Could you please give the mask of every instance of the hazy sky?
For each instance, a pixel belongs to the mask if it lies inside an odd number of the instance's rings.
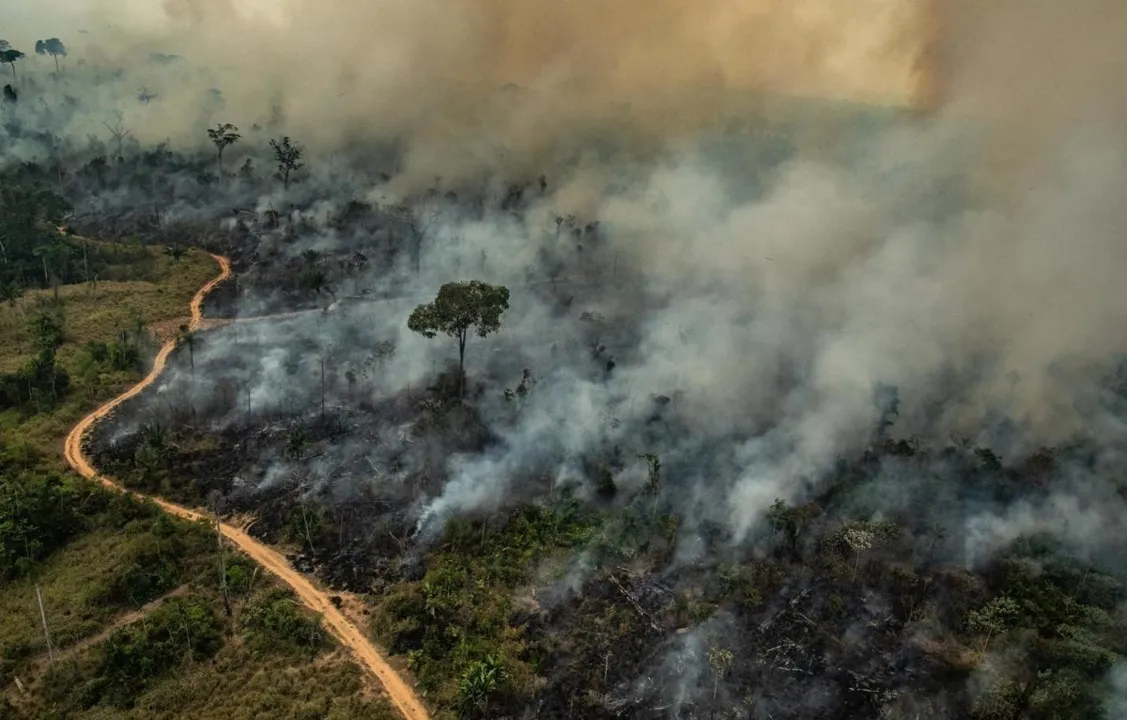
[[[72,35],[79,30],[95,30],[108,24],[150,24],[160,19],[164,13],[160,2],[141,0],[115,0],[116,11],[109,15],[102,11],[99,18],[91,17],[95,0],[4,0],[0,15],[0,35],[18,47],[28,45],[42,37]]]
[[[53,36],[76,35],[80,30],[95,31],[100,27],[114,25],[129,29],[135,27],[153,28],[167,20],[163,2],[159,0],[3,0],[0,4],[0,38],[7,39],[18,47],[32,45],[36,39]],[[245,17],[277,15],[285,0],[233,0],[233,4]]]

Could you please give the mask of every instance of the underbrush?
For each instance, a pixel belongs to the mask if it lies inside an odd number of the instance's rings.
[[[0,410],[0,685],[0,718],[260,718],[392,718],[387,705],[365,686],[366,675],[335,648],[319,621],[247,558],[219,547],[213,526],[174,519],[155,506],[62,471],[62,438],[83,414],[140,378],[147,358],[187,312],[190,297],[217,272],[213,260],[197,250],[168,253],[149,247],[104,247],[107,257],[122,261],[100,265],[102,275],[85,285],[30,292],[0,308],[0,363],[6,406]]]

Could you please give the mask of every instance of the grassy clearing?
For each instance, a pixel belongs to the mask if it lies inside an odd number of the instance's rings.
[[[0,699],[0,718],[253,718],[391,718],[395,715],[373,689],[364,685],[372,680],[335,647],[316,617],[245,557],[228,550],[222,564],[213,533],[206,523],[188,523],[161,513],[154,505],[92,487],[93,502],[103,502],[102,510],[89,519],[90,528],[23,575],[0,585],[0,681],[6,688]],[[51,663],[42,628],[35,586],[39,586],[55,655]],[[231,615],[226,614],[221,573],[230,594]]]
[[[0,625],[0,720],[40,718],[353,718],[381,720],[395,715],[366,683],[371,680],[326,637],[319,621],[248,559],[228,550],[224,559],[232,612],[228,616],[222,589],[218,545],[210,527],[168,517],[150,503],[142,503],[62,472],[61,446],[66,433],[83,414],[139,379],[142,362],[133,361],[118,370],[106,359],[93,364],[87,343],[113,343],[123,335],[168,337],[187,316],[190,297],[217,272],[214,261],[204,253],[190,250],[177,260],[152,247],[101,245],[102,256],[121,261],[103,265],[100,282],[59,287],[58,291],[34,291],[0,309],[0,373],[24,367],[35,357],[27,321],[42,311],[62,309],[65,336],[55,358],[73,379],[70,389],[55,403],[27,403],[0,413],[0,510]],[[40,617],[37,587],[43,603],[55,656],[51,663]],[[130,342],[142,360],[157,347],[155,342]]]
[[[188,316],[188,305],[195,292],[218,272],[214,260],[203,251],[188,251],[177,261],[156,248],[111,245],[134,263],[128,268],[110,267],[123,277],[132,271],[137,280],[118,280],[63,286],[58,289],[64,323],[64,342],[57,352],[58,363],[74,378],[87,378],[82,388],[73,388],[61,402],[47,411],[30,414],[15,408],[0,412],[0,434],[10,438],[19,438],[41,453],[51,466],[63,467],[59,446],[68,429],[86,412],[139,379],[140,373],[129,370],[109,371],[102,367],[93,377],[81,367],[83,348],[90,342],[111,343],[124,332],[136,332],[138,328],[147,328],[149,333],[164,335],[175,331],[180,321]],[[27,320],[41,310],[54,306],[54,291],[34,290],[0,309],[0,373],[15,371],[32,360],[35,351]]]
[[[131,330],[139,321],[149,327],[174,319],[187,317],[189,302],[197,290],[218,273],[215,261],[203,251],[188,251],[178,261],[154,248],[143,248],[143,253],[135,262],[137,275],[144,279],[107,281],[59,287],[58,295],[64,306],[66,341],[59,351],[59,361],[68,362],[85,343],[94,340],[111,341],[120,330]],[[0,373],[13,371],[31,359],[33,352],[26,319],[45,303],[54,299],[52,290],[32,290],[0,311]]]
[[[125,609],[119,606],[100,602],[108,586],[136,561],[145,538],[137,535],[125,536],[109,529],[102,529],[81,537],[48,560],[35,580],[28,578],[10,583],[0,593],[0,633],[3,637],[5,652],[11,646],[24,647],[33,655],[37,656],[46,652],[35,590],[36,581],[40,588],[55,648],[61,650],[97,632]]]
[[[101,707],[68,715],[76,720],[176,720],[183,718],[198,720],[256,720],[263,718],[286,720],[391,720],[398,717],[383,700],[372,695],[363,685],[368,678],[341,652],[326,654],[314,662],[296,666],[284,656],[263,657],[254,655],[243,643],[231,642],[210,661],[185,667],[178,674],[139,697],[135,707],[126,710]]]

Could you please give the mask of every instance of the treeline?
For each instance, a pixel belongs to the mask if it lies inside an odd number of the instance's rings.
[[[75,255],[81,256],[81,249],[59,235],[52,225],[58,225],[70,207],[66,200],[53,192],[34,185],[14,181],[7,177],[0,177],[0,291],[5,301],[17,297],[21,288],[50,286],[54,277],[58,284],[81,281],[80,271],[73,260]]]

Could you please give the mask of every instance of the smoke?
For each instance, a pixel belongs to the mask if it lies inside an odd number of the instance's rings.
[[[24,8],[18,0],[9,40],[29,47],[36,37],[87,28],[87,33],[71,37],[73,50],[98,68],[124,68],[123,88],[145,87],[163,97],[159,107],[136,109],[133,125],[139,139],[202,142],[197,111],[213,86],[223,92],[222,120],[245,126],[283,116],[288,131],[322,152],[367,139],[408,143],[402,183],[429,182],[434,174],[462,178],[501,163],[516,172],[537,172],[591,148],[592,138],[614,131],[616,144],[636,152],[659,152],[668,140],[712,126],[724,118],[767,108],[777,94],[902,102],[912,97],[918,84],[917,62],[924,19],[914,6],[892,0],[855,0],[832,9],[817,1],[748,0],[686,4],[673,1],[572,2],[351,0],[167,0],[162,4],[92,0],[79,4],[58,1]],[[152,64],[151,54],[179,55],[183,61],[167,66]]]
[[[498,399],[480,409],[497,442],[485,455],[454,454],[448,484],[421,514],[425,520],[503,502],[518,478],[543,470],[566,477],[577,457],[611,446],[658,453],[685,493],[688,514],[724,521],[741,538],[776,496],[796,496],[838,457],[865,447],[880,416],[872,388],[882,382],[899,390],[898,433],[999,442],[1006,426],[1013,456],[1088,431],[1116,433],[1121,425],[1105,417],[1098,385],[1126,345],[1120,333],[1127,309],[1124,182],[1127,178],[1127,92],[1122,87],[1127,10],[1107,0],[1085,0],[1065,8],[1047,1],[946,2],[935,11],[886,0],[834,4],[807,2],[512,2],[508,0],[238,3],[222,0],[168,0],[160,12],[128,15],[121,4],[94,0],[64,16],[72,27],[91,26],[72,45],[95,68],[127,68],[115,91],[89,89],[83,100],[107,108],[142,84],[161,101],[131,105],[129,124],[138,140],[203,143],[201,119],[266,124],[309,144],[311,156],[350,155],[382,143],[400,144],[400,172],[388,184],[358,176],[338,184],[323,163],[288,197],[306,203],[342,192],[379,201],[402,199],[442,175],[443,186],[492,193],[491,170],[509,179],[550,175],[549,190],[525,201],[525,212],[475,215],[457,202],[440,203],[409,291],[424,297],[445,281],[471,273],[515,289],[502,337],[470,346],[502,348],[470,368],[490,378],[512,378],[533,367],[539,382],[516,422]],[[418,383],[451,349],[406,334],[399,309],[369,305],[356,320],[306,323],[323,338],[364,323],[397,340],[398,355],[375,392],[387,396]],[[350,245],[327,225],[339,199],[289,222],[307,229],[297,246],[267,236],[259,249],[285,254]],[[553,261],[603,287],[575,289],[575,304],[562,313],[555,298],[528,286]],[[292,381],[276,351],[259,358],[251,404],[268,407]],[[937,107],[926,117],[830,103],[831,96],[903,104],[921,92]],[[589,359],[593,330],[581,313],[608,318],[597,339],[617,363],[609,377]],[[570,213],[601,224],[594,234],[559,232],[552,219]],[[24,12],[15,15],[28,40],[40,34],[30,23],[65,19]],[[379,292],[389,288],[386,266],[358,282]],[[652,424],[654,395],[672,398],[661,423]],[[151,53],[180,54],[180,62],[153,64]],[[222,104],[204,107],[212,87],[222,90]],[[1011,515],[1024,528],[1039,509]],[[279,194],[260,199],[260,205],[282,205]],[[619,469],[628,486],[633,466]]]

